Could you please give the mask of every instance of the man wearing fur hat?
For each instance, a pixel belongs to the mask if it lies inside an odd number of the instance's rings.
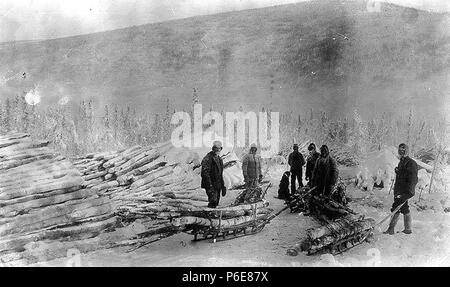
[[[226,188],[224,184],[223,175],[223,162],[220,156],[220,153],[222,149],[222,143],[219,141],[214,141],[212,149],[203,159],[201,165],[201,175],[202,179],[201,183],[201,187],[205,189],[208,197],[208,207],[212,208],[216,208],[219,203],[220,197],[221,192],[223,197],[226,195]]]
[[[396,177],[394,187],[394,202],[391,209],[391,213],[399,206],[403,204],[401,208],[393,215],[388,228],[384,233],[392,235],[396,232],[394,230],[399,218],[401,212],[404,217],[404,228],[403,233],[408,234],[412,234],[412,219],[408,204],[408,199],[414,196],[415,192],[415,188],[418,181],[418,168],[416,162],[408,156],[408,146],[403,143],[398,146],[398,152],[400,160],[398,165],[395,169]]]
[[[334,158],[331,157],[327,145],[322,145],[320,149],[320,155],[315,164],[315,165],[311,180],[312,184],[312,187],[316,187],[315,193],[324,195],[330,197],[332,193],[334,187],[338,180],[338,171],[337,164]]]
[[[244,179],[247,188],[252,188],[257,186],[259,181],[261,182],[263,176],[261,170],[261,160],[260,156],[256,154],[257,150],[256,144],[252,144],[250,147],[250,152],[243,157],[242,163],[242,167]]]

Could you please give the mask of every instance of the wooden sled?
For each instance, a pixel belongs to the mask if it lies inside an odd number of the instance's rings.
[[[261,231],[265,227],[266,221],[264,220],[258,220],[251,223],[242,224],[227,228],[223,228],[205,227],[203,228],[195,227],[191,230],[190,230],[185,233],[192,234],[195,238],[191,241],[196,241],[209,240],[211,244],[219,241],[229,240],[241,237],[255,234]]]
[[[307,255],[322,254],[328,253],[334,256],[341,254],[365,242],[370,240],[373,236],[372,230],[369,232],[365,231],[342,239],[332,244],[319,249],[313,251],[309,250],[307,251]]]

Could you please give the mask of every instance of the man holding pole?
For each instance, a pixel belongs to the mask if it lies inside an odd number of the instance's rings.
[[[396,211],[391,220],[388,229],[383,233],[392,235],[395,233],[394,229],[399,219],[400,213],[402,213],[404,217],[404,228],[403,233],[408,234],[412,234],[412,219],[408,204],[408,199],[414,196],[415,192],[415,188],[418,181],[418,168],[416,162],[408,156],[408,146],[403,143],[398,146],[398,152],[400,159],[399,163],[395,170],[396,175],[394,187],[394,202],[390,211],[393,212],[401,205],[402,205],[400,209]]]

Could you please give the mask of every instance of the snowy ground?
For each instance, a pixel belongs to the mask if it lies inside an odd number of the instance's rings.
[[[316,221],[301,214],[292,214],[287,210],[277,217],[258,234],[210,244],[208,241],[192,242],[192,236],[182,233],[141,248],[131,253],[126,253],[127,248],[120,248],[105,250],[79,255],[75,258],[65,258],[37,264],[35,266],[67,266],[74,263],[83,266],[291,266],[295,267],[306,266],[450,266],[450,212],[444,212],[445,206],[450,206],[450,200],[447,193],[423,194],[421,200],[417,205],[418,195],[410,201],[413,219],[413,234],[407,235],[400,232],[403,228],[403,220],[399,221],[396,229],[398,233],[393,236],[385,235],[380,232],[387,228],[388,221],[382,225],[381,230],[377,230],[373,242],[359,245],[341,255],[332,256],[328,254],[317,256],[309,256],[302,254],[295,257],[286,255],[286,249],[300,241],[307,228],[319,226]],[[393,196],[386,190],[375,189],[371,192],[360,191],[349,185],[347,195],[353,199],[350,206],[354,210],[378,221],[388,215]],[[278,172],[271,173],[272,188],[268,192],[267,197],[271,207],[277,211],[284,207],[283,202],[275,198],[282,169]],[[238,191],[230,191],[220,204],[227,205],[236,197]]]

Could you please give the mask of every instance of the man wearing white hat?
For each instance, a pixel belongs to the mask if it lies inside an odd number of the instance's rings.
[[[201,175],[202,179],[201,183],[201,187],[205,189],[208,197],[208,207],[212,208],[216,208],[219,203],[220,197],[221,192],[223,197],[226,195],[226,188],[224,184],[223,175],[223,162],[220,156],[219,156],[222,149],[222,143],[219,141],[214,141],[212,149],[203,159],[201,165]]]

